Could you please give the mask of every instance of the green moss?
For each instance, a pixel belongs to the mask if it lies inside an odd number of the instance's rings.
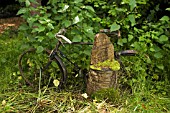
[[[94,98],[99,101],[102,100],[108,100],[110,102],[117,102],[119,100],[120,96],[120,95],[119,91],[114,88],[104,88],[106,89],[102,89],[98,91],[97,91],[90,96],[93,98]]]
[[[107,60],[103,62],[99,62],[98,64],[92,65],[90,67],[91,69],[98,70],[106,69],[110,69],[114,71],[116,71],[120,69],[120,65],[118,61],[114,60]]]

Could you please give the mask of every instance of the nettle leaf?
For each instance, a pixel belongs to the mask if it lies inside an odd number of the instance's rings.
[[[155,50],[152,46],[149,50],[152,52],[156,51]]]
[[[123,40],[121,39],[119,39],[117,43],[118,45],[123,46]]]
[[[167,21],[168,22],[169,21],[169,17],[168,16],[164,16],[159,20],[163,21]]]
[[[41,42],[45,39],[44,38],[43,36],[37,36],[34,38],[37,38],[39,42]]]
[[[39,26],[39,28],[35,28],[35,31],[42,32],[46,29],[45,28],[44,26]]]
[[[164,47],[166,47],[170,49],[170,44],[164,44]]]
[[[115,23],[114,22],[111,26],[110,30],[112,31],[110,32],[115,31],[120,29],[120,25],[119,25]]]
[[[84,0],[74,0],[74,3],[80,3]]]
[[[39,23],[44,24],[46,24],[48,22],[43,20],[39,20],[38,19]]]
[[[47,31],[46,36],[50,38],[54,38],[54,34],[52,32],[48,32]]]
[[[159,69],[164,70],[164,65],[162,64],[158,64],[156,65]]]
[[[36,52],[39,53],[40,53],[45,49],[41,46],[39,46],[35,49],[37,49]]]
[[[29,28],[26,24],[22,24],[19,28],[19,30],[23,30],[24,31],[29,29]]]
[[[31,5],[29,4],[31,4],[29,0],[26,0],[25,3],[25,4],[27,7]]]
[[[128,35],[128,42],[129,42],[134,38],[133,35]]]
[[[123,43],[127,43],[127,38],[123,38],[122,41]]]
[[[157,52],[161,51],[161,48],[156,45],[153,45],[154,50]]]
[[[58,11],[59,12],[65,12],[69,7],[69,5],[65,4],[63,8]]]
[[[85,10],[86,9],[90,11],[95,12],[93,8],[94,7],[89,6],[85,6]]]
[[[50,23],[48,23],[47,26],[52,29],[54,29],[54,26]]]
[[[91,51],[86,49],[86,51],[85,49],[83,53],[89,56],[91,55]]]
[[[66,28],[70,26],[71,25],[71,21],[67,20],[65,20],[62,22]]]
[[[7,61],[6,58],[1,58],[1,62],[4,63]]]
[[[72,41],[73,42],[80,42],[82,40],[82,36],[78,35],[74,36],[74,37]]]
[[[160,52],[156,52],[154,55],[154,57],[158,59],[163,57],[162,53]]]
[[[165,35],[161,35],[159,39],[160,42],[163,42],[168,41],[168,37]]]
[[[128,18],[131,23],[131,24],[133,27],[136,23],[135,19],[135,15],[131,14],[127,16],[129,17]]]
[[[130,0],[129,4],[130,6],[130,10],[132,11],[136,6],[136,0]]]
[[[17,13],[17,15],[24,14],[28,11],[27,8],[21,8]]]
[[[81,21],[79,17],[80,16],[76,16],[73,21],[73,24],[75,24]]]

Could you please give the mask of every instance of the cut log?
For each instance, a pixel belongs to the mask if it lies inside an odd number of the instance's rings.
[[[111,43],[109,38],[106,34],[102,33],[100,33],[96,35],[95,38],[91,54],[91,64],[90,69],[88,74],[87,83],[87,90],[86,88],[87,94],[89,94],[90,95],[95,92],[101,89],[107,88],[116,87],[117,82],[116,69],[117,71],[120,67],[119,63],[114,61],[114,47],[112,43]],[[115,62],[118,67],[119,68],[115,68],[115,70],[112,68]],[[102,64],[103,62],[103,66]]]

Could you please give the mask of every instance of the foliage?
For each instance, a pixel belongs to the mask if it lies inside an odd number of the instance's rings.
[[[16,87],[11,87],[14,86],[19,85],[19,81],[21,81],[21,76],[19,76],[18,65],[18,57],[20,53],[26,46],[21,45],[25,43],[25,40],[22,39],[23,34],[16,34],[16,31],[12,31],[12,30],[9,32],[5,32],[4,34],[0,34],[0,51],[1,49],[0,56],[0,74],[1,78],[0,83],[0,93],[5,93],[9,90],[12,90]]]
[[[21,30],[25,30],[28,38],[35,47],[40,51],[37,52],[41,52],[44,48],[45,47],[49,47],[54,46],[55,42],[54,34],[60,30],[58,29],[64,28],[68,28],[67,31],[66,36],[72,40],[73,42],[77,42],[81,41],[86,42],[92,42],[93,40],[94,34],[93,32],[94,28],[90,26],[95,24],[93,20],[92,19],[95,15],[94,11],[92,7],[88,5],[84,5],[81,0],[73,0],[66,3],[63,1],[55,1],[53,0],[49,1],[50,6],[49,4],[46,8],[41,6],[36,9],[30,6],[29,5],[31,1],[27,0],[27,2],[25,2],[26,7],[22,8],[18,13],[19,14],[23,14],[22,17],[26,20],[26,24],[20,27]],[[90,51],[89,51],[91,47],[87,46],[78,46],[72,47],[74,46],[70,47],[66,47],[70,50],[72,51],[67,51],[68,53],[70,52],[74,53],[73,54],[69,56],[72,57],[76,58],[72,60],[76,60],[79,56],[81,59],[77,62],[81,63],[82,67],[87,68],[88,60],[90,53]],[[31,15],[31,11],[41,11],[39,12],[40,14],[38,15]]]
[[[120,30],[121,32],[121,38],[117,39],[112,39],[116,50],[123,49],[136,49],[139,53],[136,57],[130,58],[121,58],[125,66],[126,72],[121,74],[125,76],[120,76],[120,83],[123,84],[129,85],[131,90],[134,97],[134,100],[146,93],[153,94],[161,95],[165,96],[169,96],[170,68],[169,70],[170,63],[169,58],[170,60],[170,43],[169,39],[170,35],[170,21],[168,13],[161,13],[166,12],[170,10],[169,6],[161,8],[162,4],[170,4],[168,0],[163,1],[159,0],[156,2],[153,0],[105,0],[85,0],[87,1],[79,0],[73,0],[66,2],[63,0],[58,1],[50,0],[46,7],[39,6],[37,9],[33,8],[29,5],[31,0],[26,0],[25,5],[26,7],[22,8],[17,14],[22,14],[22,17],[26,19],[26,24],[20,27],[21,30],[26,31],[26,36],[29,40],[32,45],[37,48],[37,52],[41,52],[45,47],[51,48],[55,43],[54,34],[64,27],[68,29],[66,36],[73,41],[80,41],[89,42],[93,41],[94,34],[98,32],[100,28],[109,28],[113,31]],[[87,68],[89,64],[89,60],[90,52],[91,47],[87,46],[82,46],[78,45],[74,46],[66,46],[66,50],[65,53],[69,54],[72,61],[76,62],[84,68]],[[31,15],[30,11],[40,11],[38,15]],[[139,107],[144,108],[141,103],[135,110]],[[134,105],[141,101],[141,97],[140,100],[132,104]],[[144,104],[148,101],[144,99]],[[158,100],[162,99],[157,98]]]

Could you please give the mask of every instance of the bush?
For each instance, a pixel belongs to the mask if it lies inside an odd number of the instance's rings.
[[[169,52],[170,44],[169,40],[170,34],[169,32],[170,28],[170,23],[169,18],[166,14],[159,17],[158,12],[166,12],[170,10],[167,5],[167,7],[162,9],[162,4],[170,4],[168,0],[163,2],[159,1],[155,2],[152,0],[122,0],[120,1],[116,0],[114,1],[110,0],[106,1],[98,0],[72,0],[68,2],[64,2],[64,0],[58,1],[50,0],[47,6],[43,7],[41,6],[36,8],[36,9],[30,6],[30,1],[28,0],[25,3],[25,7],[19,10],[18,14],[22,14],[22,17],[26,19],[26,24],[19,29],[26,31],[26,35],[30,41],[31,45],[33,45],[37,48],[41,48],[54,46],[55,40],[53,37],[56,32],[60,29],[64,27],[68,29],[66,36],[70,38],[73,41],[80,41],[89,42],[93,41],[94,34],[98,32],[100,28],[109,28],[113,31],[120,30],[121,32],[121,37],[113,42],[117,50],[122,49],[134,49],[139,51],[139,55],[135,57],[131,58],[123,58],[124,63],[127,71],[126,76],[122,76],[121,83],[126,82],[133,90],[133,92],[144,90],[157,89],[155,90],[162,89],[159,83],[160,83],[168,87],[169,81],[169,67],[170,63],[169,60],[170,56]],[[71,54],[70,57],[85,69],[89,67],[90,46],[72,46],[67,48]],[[29,11],[40,11],[38,15],[31,15]],[[165,89],[161,91],[163,94],[167,94],[169,90]],[[155,88],[152,86],[156,84]]]

